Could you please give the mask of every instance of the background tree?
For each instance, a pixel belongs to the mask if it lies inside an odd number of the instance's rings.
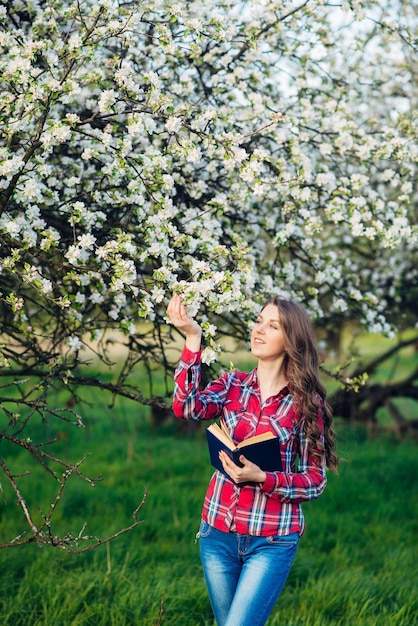
[[[244,342],[256,305],[268,292],[277,291],[303,302],[327,340],[338,346],[338,337],[346,324],[389,336],[414,326],[417,291],[415,166],[416,162],[415,81],[416,19],[409,3],[376,1],[333,4],[305,1],[171,3],[167,2],[53,1],[34,0],[27,2],[6,1],[0,9],[1,84],[0,203],[1,304],[2,448],[20,446],[60,482],[57,498],[39,529],[33,521],[15,469],[2,461],[2,467],[29,524],[29,532],[2,545],[16,545],[31,541],[77,550],[85,535],[54,537],[50,521],[69,476],[75,474],[87,480],[78,463],[65,464],[37,434],[38,421],[65,420],[83,426],[78,389],[92,385],[161,410],[168,406],[173,359],[169,351],[173,338],[165,320],[165,306],[173,290],[181,292],[192,314],[206,315],[204,361],[210,365],[220,353],[218,338],[225,334]],[[128,356],[113,380],[91,373],[87,360],[93,354],[111,368],[114,337],[119,338]],[[371,368],[367,363],[356,371],[333,372],[349,385],[336,397],[344,415],[345,398]],[[135,366],[140,362],[151,372],[149,393],[135,386]],[[154,367],[164,367],[167,393],[156,397],[152,385]],[[51,400],[60,388],[67,389],[74,402],[58,409]],[[416,398],[416,371],[403,389]],[[359,414],[359,404],[351,398],[351,414]],[[417,342],[416,334],[404,341]]]

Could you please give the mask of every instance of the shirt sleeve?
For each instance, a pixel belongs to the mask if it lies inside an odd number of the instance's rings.
[[[320,460],[309,451],[308,446],[308,439],[304,431],[303,427],[300,427],[298,437],[299,459],[298,472],[267,472],[266,480],[261,486],[261,491],[272,497],[276,497],[283,502],[287,502],[296,504],[316,499],[323,493],[327,482],[325,461],[324,457]],[[318,424],[321,430],[321,440],[323,445],[324,437],[323,430],[322,409],[320,409],[320,414],[318,418]]]
[[[182,419],[196,420],[207,419],[214,419],[221,415],[224,404],[227,398],[228,392],[230,385],[230,377],[226,374],[208,385],[203,391],[199,390],[201,379],[201,351],[197,352],[191,352],[186,346],[183,350],[179,364],[176,369],[174,376],[174,382],[173,411],[176,417]]]

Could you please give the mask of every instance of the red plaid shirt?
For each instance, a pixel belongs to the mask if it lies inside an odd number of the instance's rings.
[[[318,498],[326,486],[325,461],[319,466],[308,450],[308,442],[302,427],[302,419],[287,385],[278,394],[261,403],[256,369],[249,374],[237,371],[227,373],[208,385],[203,391],[199,391],[201,364],[201,352],[193,353],[185,347],[174,377],[175,383],[173,409],[176,416],[183,419],[214,419],[222,416],[235,443],[239,442],[253,435],[271,431],[279,437],[283,472],[268,472],[264,483],[238,486],[218,471],[212,475],[203,504],[202,519],[219,530],[259,536],[285,535],[295,532],[303,533],[306,527],[300,503]],[[319,425],[322,430],[322,417],[319,415]]]

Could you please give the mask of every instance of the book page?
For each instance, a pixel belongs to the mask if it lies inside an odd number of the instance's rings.
[[[235,445],[229,435],[224,432],[215,422],[209,426],[207,430],[209,431],[223,443],[228,449],[233,450],[235,449]]]
[[[256,444],[257,443],[268,440],[277,438],[276,437],[276,435],[269,431],[269,432],[262,433],[249,438],[242,441],[235,447],[240,448],[242,448],[248,445]]]
[[[220,423],[220,427],[225,434],[230,440],[231,438],[231,444],[232,442],[232,440],[229,433],[228,429],[223,419],[224,418],[221,418]]]

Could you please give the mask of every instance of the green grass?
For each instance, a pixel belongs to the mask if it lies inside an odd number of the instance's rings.
[[[71,429],[68,437],[57,444],[61,452],[74,460],[91,451],[84,468],[89,475],[103,474],[103,480],[94,490],[74,477],[57,513],[56,529],[78,531],[87,519],[89,533],[104,536],[130,524],[132,511],[142,498],[144,486],[150,490],[141,513],[143,524],[111,544],[80,555],[70,555],[53,549],[30,546],[0,550],[0,623],[5,626],[112,626],[165,624],[171,626],[212,626],[212,616],[203,581],[195,538],[199,523],[202,499],[211,471],[202,429],[186,433],[170,422],[156,432],[134,406],[124,405],[110,411],[97,396],[84,433]],[[418,604],[416,591],[418,558],[417,537],[418,502],[415,496],[418,459],[416,445],[412,442],[399,443],[387,438],[368,440],[365,428],[351,429],[338,424],[339,452],[343,459],[339,476],[330,475],[328,488],[319,500],[304,506],[307,527],[286,587],[269,621],[269,626],[330,626],[360,624],[367,626],[412,626],[418,623]],[[8,501],[1,506],[0,533],[3,540],[11,537],[24,528],[22,516],[9,492]],[[53,492],[42,473],[36,472],[25,479],[33,501],[46,505]],[[14,453],[13,463],[22,468],[26,463],[24,455]]]

